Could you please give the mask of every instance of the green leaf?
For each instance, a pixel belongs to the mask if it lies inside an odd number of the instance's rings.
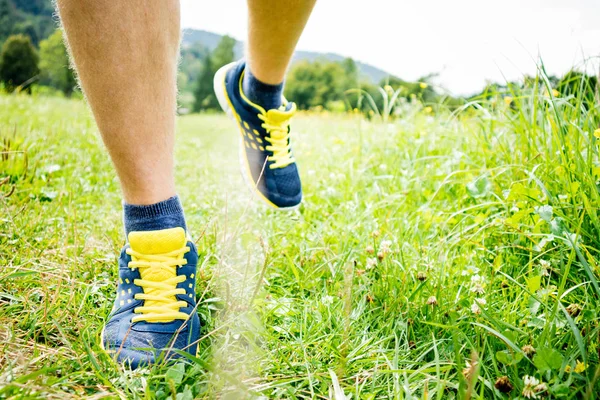
[[[501,332],[505,337],[511,341],[511,342],[516,343],[517,339],[517,334],[512,331],[508,329],[505,330]]]
[[[11,279],[18,278],[30,275],[36,274],[39,272],[35,271],[17,271],[5,277],[5,279]]]
[[[181,383],[185,373],[185,367],[183,363],[177,363],[169,368],[166,373],[166,376],[167,380],[173,380],[174,384],[177,385]]]
[[[186,385],[185,389],[183,392],[179,393],[177,393],[176,398],[176,400],[193,400],[194,397],[192,392],[189,387],[189,386]]]
[[[534,208],[536,213],[540,216],[540,218],[549,223],[551,222],[553,215],[553,207],[548,205],[542,205],[544,206],[539,206]]]
[[[483,197],[487,196],[491,188],[491,184],[488,179],[486,175],[482,175],[469,183],[466,186],[467,191],[471,197],[476,198]]]
[[[551,387],[550,388],[550,392],[555,396],[560,398],[561,397],[567,397],[571,390],[568,384],[564,383],[560,384],[558,384]]]
[[[517,364],[521,361],[523,357],[521,353],[517,353],[506,350],[502,350],[504,351],[500,351],[496,352],[496,357],[497,361],[508,366]]]
[[[527,284],[528,290],[532,293],[534,293],[540,288],[541,284],[541,276],[534,276],[527,279]]]
[[[524,187],[521,183],[516,183],[511,186],[510,191],[507,197],[507,201],[532,200],[537,200],[541,196],[541,192],[535,188],[528,188]]]
[[[550,348],[545,347],[537,348],[537,352],[533,359],[533,362],[540,372],[544,372],[550,370],[555,370],[560,368],[562,364],[563,360],[563,356],[557,350]]]
[[[541,304],[539,301],[532,296],[530,296],[529,299],[529,303],[528,305],[529,311],[532,316],[536,316],[540,308]]]
[[[564,236],[564,233],[568,233],[568,230],[567,230],[563,220],[559,217],[555,217],[557,218],[552,219],[550,223],[550,229],[552,234],[560,237]]]

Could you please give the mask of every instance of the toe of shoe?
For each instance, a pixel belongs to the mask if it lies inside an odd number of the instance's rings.
[[[295,164],[291,164],[291,165],[281,170],[275,171],[271,177],[272,181],[271,185],[267,185],[273,189],[270,194],[269,199],[273,204],[279,208],[293,208],[299,205],[302,200],[302,190],[301,183],[297,168]]]
[[[302,201],[302,192],[300,191],[299,193],[291,196],[279,194],[280,193],[271,194],[269,199],[276,207],[281,209],[294,208],[300,205]]]
[[[146,351],[130,349],[123,348],[119,350],[115,353],[115,359],[118,363],[122,363],[128,366],[132,369],[136,369],[142,367],[153,365],[156,361],[156,357],[154,353],[150,351]]]
[[[113,356],[116,362],[126,365],[132,369],[136,369],[142,367],[147,367],[157,363],[177,361],[185,358],[175,349],[142,349],[122,348],[113,352]],[[184,350],[191,353],[190,349]],[[195,353],[195,345],[194,348]]]

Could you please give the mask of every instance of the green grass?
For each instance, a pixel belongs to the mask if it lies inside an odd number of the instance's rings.
[[[274,213],[254,203],[238,171],[236,130],[224,115],[190,115],[178,120],[177,179],[192,234],[200,247],[202,268],[198,288],[199,310],[204,327],[200,356],[189,365],[161,366],[131,372],[114,363],[98,346],[99,333],[112,304],[116,278],[116,258],[123,241],[118,183],[89,113],[81,100],[20,96],[0,96],[0,215],[0,398],[77,398],[81,397],[164,398],[260,398],[444,399],[463,398],[502,399],[521,397],[526,374],[546,383],[545,398],[594,399],[600,394],[598,265],[600,225],[596,209],[600,206],[598,143],[593,134],[600,120],[599,110],[587,110],[577,98],[550,98],[537,86],[516,94],[510,106],[494,98],[453,114],[433,104],[433,114],[418,104],[406,106],[403,115],[389,123],[368,122],[359,115],[305,114],[294,120],[294,142],[304,184],[305,203],[297,214]],[[493,386],[504,375],[515,389],[505,395]],[[538,353],[524,355],[524,345],[532,345]],[[475,308],[476,298],[485,299],[486,304]],[[588,368],[575,368],[578,360]]]

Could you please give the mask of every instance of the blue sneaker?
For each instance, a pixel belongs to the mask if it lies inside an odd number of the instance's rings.
[[[302,200],[302,192],[300,179],[290,143],[290,121],[296,110],[296,105],[283,99],[283,105],[278,109],[266,110],[261,106],[250,101],[244,94],[242,90],[242,82],[245,66],[245,61],[238,61],[227,65],[219,69],[214,78],[214,88],[218,101],[225,112],[234,118],[240,129],[241,136],[240,145],[240,159],[245,180],[257,197],[273,208],[281,210],[288,210],[298,208]]]
[[[195,277],[198,258],[197,251],[193,243],[187,241],[184,229],[180,228],[141,232],[132,232],[128,234],[129,244],[122,249],[119,261],[119,281],[114,307],[102,332],[101,344],[103,349],[116,358],[117,362],[123,362],[134,368],[182,357],[172,349],[184,351],[196,356],[200,334],[200,321],[196,312],[195,289]]]

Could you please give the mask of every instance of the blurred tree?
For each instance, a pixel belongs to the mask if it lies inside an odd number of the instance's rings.
[[[234,61],[234,48],[237,41],[231,37],[226,35],[222,37],[219,43],[212,53],[211,56],[215,72],[218,68]]]
[[[30,14],[37,15],[51,15],[54,11],[52,4],[52,1],[44,0],[12,0],[16,8]]]
[[[193,107],[193,111],[197,111],[210,109],[218,109],[220,108],[213,89],[213,77],[217,70],[222,66],[232,62],[234,59],[234,47],[236,43],[235,39],[225,35],[211,54],[206,56],[202,62],[194,93],[195,101]]]
[[[358,68],[354,60],[348,57],[344,59],[341,63],[341,65],[345,72],[343,85],[344,89],[357,88],[359,84],[359,75]]]
[[[22,35],[14,35],[9,37],[4,44],[0,53],[0,81],[4,82],[6,87],[9,91],[13,91],[17,87],[22,86],[26,87],[28,92],[30,92],[30,88],[39,72],[38,63],[39,59],[35,49],[29,37]]]
[[[202,43],[196,43],[182,48],[180,58],[180,72],[186,76],[179,80],[180,84],[179,89],[182,92],[188,92],[194,90],[193,86],[197,81],[201,71],[204,58],[208,56],[210,52]]]
[[[400,88],[405,88],[403,94],[405,97],[411,94],[417,94],[419,90],[419,83],[411,82],[407,82],[401,79],[394,76],[388,76],[388,77],[380,81],[379,84],[380,87],[384,87],[388,84],[394,91]]]
[[[76,86],[76,79],[70,67],[67,51],[63,40],[62,31],[58,28],[50,37],[40,43],[40,83],[53,87],[62,91],[69,97]]]
[[[35,47],[37,47],[40,40],[50,35],[56,27],[56,22],[53,17],[54,9],[52,0],[0,0],[0,44],[9,36],[16,34],[24,34],[30,37]]]
[[[36,47],[39,45],[39,35],[35,25],[31,20],[27,20],[22,22],[16,23],[13,27],[11,34],[22,34],[29,37],[31,40],[33,45]]]
[[[300,109],[309,109],[316,94],[316,77],[317,73],[315,64],[306,61],[302,61],[297,63],[292,67],[287,76],[285,86],[285,97],[293,100]]]
[[[584,73],[576,71],[570,71],[557,83],[556,88],[560,93],[562,97],[571,97],[571,103],[576,105],[580,104],[588,110],[594,108],[598,89],[598,78],[595,76],[590,76]]]
[[[345,90],[357,87],[357,77],[356,69],[352,67],[353,62],[345,61],[344,63],[320,61],[308,62],[310,61],[302,61],[295,64],[291,69],[286,80],[285,93],[286,97],[295,102],[300,109],[308,109],[312,107],[320,106],[327,107],[329,103],[344,100],[344,94]]]
[[[16,17],[16,11],[12,3],[8,0],[0,0],[0,43],[2,43],[12,32]]]
[[[217,100],[214,94],[213,83],[214,72],[212,59],[211,55],[207,55],[203,60],[200,73],[197,80],[196,88],[194,92],[195,101],[193,107],[193,111],[197,112],[201,110],[216,108],[218,104]]]

